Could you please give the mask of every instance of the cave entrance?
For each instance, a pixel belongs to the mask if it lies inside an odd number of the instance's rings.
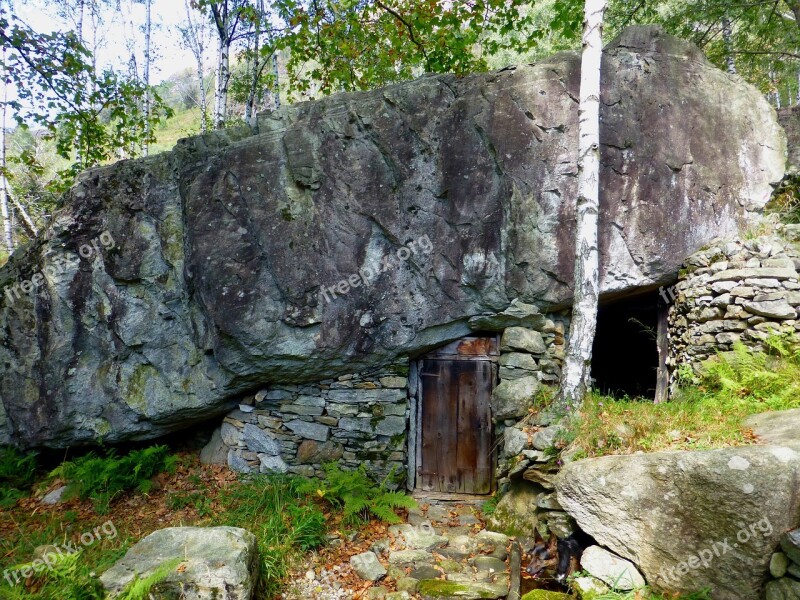
[[[598,309],[597,329],[593,347],[592,372],[594,387],[602,393],[618,397],[639,397],[661,402],[667,400],[668,388],[668,375],[666,366],[667,344],[667,307],[656,290],[602,303]]]

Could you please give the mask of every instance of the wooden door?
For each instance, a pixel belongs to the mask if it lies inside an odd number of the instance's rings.
[[[422,490],[448,493],[489,494],[492,490],[492,431],[490,401],[495,377],[495,364],[487,360],[458,360],[426,359],[421,361],[421,446],[418,485]]]

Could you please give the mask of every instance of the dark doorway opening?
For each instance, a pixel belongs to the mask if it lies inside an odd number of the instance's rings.
[[[664,345],[666,340],[666,308],[661,301],[658,292],[654,291],[601,304],[598,311],[597,330],[593,348],[592,373],[595,388],[602,393],[620,397],[640,397],[659,400],[660,392],[659,371],[665,369],[659,350],[659,344]]]

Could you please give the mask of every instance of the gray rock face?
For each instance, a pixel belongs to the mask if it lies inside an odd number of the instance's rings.
[[[41,503],[45,505],[55,505],[61,502],[62,497],[67,489],[67,486],[61,486],[47,494],[42,498]]]
[[[642,455],[612,456],[577,461],[566,465],[555,480],[559,504],[600,544],[636,564],[650,585],[663,592],[687,594],[709,586],[715,600],[759,600],[770,559],[777,546],[782,533],[795,527],[800,519],[800,500],[796,492],[796,482],[800,476],[800,453],[787,446],[751,446],[708,451],[684,452],[662,452]]]
[[[589,546],[581,556],[581,568],[593,576],[618,590],[629,590],[643,587],[646,582],[633,563],[617,556],[598,546]]]
[[[268,435],[265,431],[254,425],[248,423],[244,425],[242,440],[250,451],[259,453],[263,453],[269,456],[278,456],[281,450],[280,443],[276,440]]]
[[[227,464],[228,448],[222,439],[220,432],[220,427],[214,430],[211,438],[201,451],[200,456],[201,463],[211,465],[223,465]]]
[[[800,600],[800,582],[789,577],[785,577],[774,581],[767,582],[765,600]]]
[[[570,305],[576,184],[579,56],[565,52],[537,64],[461,78],[432,76],[366,93],[338,95],[259,116],[258,131],[228,130],[181,141],[171,153],[91,170],[80,177],[51,225],[31,247],[18,251],[0,274],[0,286],[7,288],[0,311],[0,395],[9,421],[0,434],[26,446],[56,446],[152,437],[228,412],[235,396],[276,382],[304,383],[381,365],[456,339],[475,328],[537,325],[542,315],[499,315],[516,299],[553,310]],[[736,234],[750,211],[760,209],[784,171],[785,140],[771,108],[757,90],[711,66],[694,47],[647,27],[629,29],[605,50],[602,113],[601,232],[602,292],[606,295],[673,281],[684,258],[716,237]],[[78,250],[104,234],[115,242],[85,258]],[[41,271],[45,281],[28,294],[15,289]]]
[[[126,555],[100,577],[106,591],[113,597],[125,588],[135,577],[144,578],[166,563],[175,560],[181,561],[181,569],[176,569],[153,590],[158,598],[180,597],[189,600],[250,600],[254,593],[257,552],[256,537],[243,529],[231,527],[202,528],[198,527],[177,527],[159,530],[147,536],[132,547]]]
[[[365,580],[372,581],[377,581],[386,575],[387,571],[379,561],[378,558],[374,552],[369,551],[364,553],[352,556],[350,560],[350,564],[358,576]]]
[[[542,387],[538,379],[532,376],[527,376],[518,379],[502,381],[493,391],[491,404],[493,417],[498,421],[506,419],[517,419],[526,415],[536,395]]]

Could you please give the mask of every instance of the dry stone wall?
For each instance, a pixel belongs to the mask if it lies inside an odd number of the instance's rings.
[[[800,323],[797,318],[800,305],[800,252],[792,242],[774,234],[746,240],[717,241],[689,258],[680,280],[672,289],[662,291],[662,296],[673,302],[669,309],[669,364],[673,391],[681,380],[696,374],[702,362],[719,352],[731,350],[737,341],[757,350],[763,349],[763,342],[771,333],[800,331]],[[790,226],[784,233],[794,236],[794,229]]]
[[[320,476],[325,463],[338,462],[346,469],[353,469],[363,464],[374,477],[380,480],[394,471],[398,480],[403,480],[405,475],[408,398],[408,380],[402,367],[370,374],[351,374],[309,385],[273,385],[244,400],[239,407],[228,414],[212,440],[209,452],[217,457],[216,462],[225,462],[233,469],[240,472],[287,472],[308,476]]]
[[[338,462],[344,469],[354,469],[363,464],[373,477],[380,480],[393,473],[392,483],[413,483],[413,457],[409,462],[409,452],[415,452],[416,422],[409,387],[416,390],[414,368],[409,377],[409,363],[402,363],[380,371],[346,375],[312,384],[276,384],[243,398],[237,408],[228,413],[203,452],[204,461],[226,464],[236,471],[247,473],[286,472],[312,477],[322,475],[325,463]],[[543,316],[536,313],[534,319],[504,313],[499,316],[513,325],[504,330],[501,339],[499,379],[492,401],[495,435],[500,447],[496,476],[504,490],[510,483],[509,473],[516,466],[515,476],[530,460],[516,461],[528,441],[516,448],[534,399],[547,387],[558,382],[564,354],[564,333],[569,324],[565,313]],[[535,308],[516,304],[517,312]]]

